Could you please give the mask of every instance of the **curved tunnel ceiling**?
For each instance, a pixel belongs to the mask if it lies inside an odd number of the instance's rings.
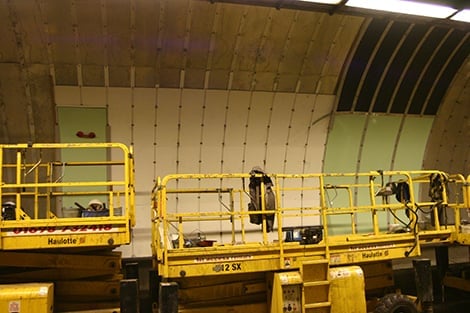
[[[350,62],[340,94],[337,111],[348,111],[405,114],[434,115],[438,112],[439,106],[456,74],[470,53],[470,40],[469,33],[461,30],[422,24],[416,24],[378,19],[372,19],[368,24],[364,33]]]
[[[336,112],[403,114],[425,116],[442,116],[447,123],[435,122],[440,127],[433,133],[443,133],[459,116],[461,127],[453,130],[456,140],[466,140],[470,127],[467,109],[470,99],[469,93],[470,31],[469,24],[441,22],[437,20],[354,11],[332,10],[319,6],[288,7],[289,1],[245,1],[168,0],[90,1],[54,0],[32,1],[4,1],[0,2],[0,31],[3,41],[0,51],[0,106],[2,127],[0,133],[2,142],[47,142],[56,140],[53,127],[43,127],[56,123],[54,97],[51,86],[150,88],[175,88],[213,90],[259,91],[331,95],[336,96]],[[468,169],[468,148],[461,157]]]

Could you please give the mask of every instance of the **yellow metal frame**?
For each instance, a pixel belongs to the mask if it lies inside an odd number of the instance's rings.
[[[220,268],[233,265],[244,272],[275,271],[300,268],[304,262],[326,257],[331,265],[355,264],[395,259],[420,255],[422,245],[454,242],[459,238],[458,225],[440,225],[437,210],[438,205],[453,209],[456,214],[468,206],[469,197],[468,180],[460,175],[448,175],[440,171],[418,171],[375,171],[364,173],[302,174],[295,175],[281,174],[269,174],[273,181],[277,205],[275,210],[252,212],[246,209],[249,200],[248,185],[249,174],[190,174],[170,175],[158,179],[152,193],[152,249],[158,273],[167,279],[208,275],[233,274]],[[186,225],[215,222],[227,225],[222,231],[230,238],[222,243],[216,242],[211,246],[185,248],[186,240],[191,231]],[[285,242],[283,228],[289,218],[298,218],[302,226],[308,226],[310,220],[316,220],[323,228],[323,240],[316,244],[301,244],[297,242]],[[403,181],[409,184],[410,200],[405,203],[394,203],[384,202],[384,197],[378,196],[378,190],[383,187],[383,178],[398,182]],[[259,241],[249,242],[247,234],[254,231],[249,225],[249,214],[275,214],[275,226],[274,235],[267,233],[265,222],[257,231],[261,236]],[[443,175],[450,178],[443,186],[443,199],[439,202],[429,200],[427,196],[430,178],[433,174]],[[405,216],[406,211],[409,218],[408,227],[411,231],[394,233],[384,228],[379,221],[380,216],[389,215],[389,224],[396,224],[398,215]],[[329,218],[341,215],[351,215],[349,233],[330,236],[330,230],[336,227]],[[418,211],[424,207],[429,208],[436,219],[430,228],[420,229],[417,218]],[[334,189],[345,191],[346,203],[332,207],[328,192]],[[452,202],[446,197],[448,184],[455,184],[459,189],[459,198]],[[370,230],[364,231],[358,228],[357,215],[370,217]],[[297,191],[297,203],[285,205],[282,195]],[[303,205],[303,196],[316,194],[316,204]],[[226,200],[225,204],[220,201],[223,194]],[[461,201],[460,189],[465,199]],[[191,196],[192,200],[181,200]],[[205,197],[212,197],[212,202]]]
[[[301,293],[302,283],[303,283],[301,274],[297,271],[290,271],[286,272],[274,273],[272,280],[273,280],[272,294],[271,305],[271,313],[297,312],[301,312],[302,307],[302,303],[301,299],[294,299],[298,296],[300,297]],[[289,302],[295,304],[293,305],[285,303],[285,300],[290,300]],[[289,288],[289,291],[285,292],[287,291],[283,288]]]
[[[11,284],[0,285],[0,307],[2,312],[20,312],[43,313],[54,313],[54,305],[53,301],[54,297],[54,287],[53,283],[47,282],[41,283],[33,283]]]
[[[462,212],[465,212],[467,216],[467,222],[470,218],[470,175],[465,179],[460,175],[458,175],[459,180],[458,181],[462,186],[462,190],[464,206],[461,209],[455,210],[455,226],[457,230],[456,235],[456,241],[461,244],[470,245],[470,224],[464,225],[460,221],[464,219],[462,216]]]
[[[2,203],[8,200],[16,203],[15,219],[0,219],[0,250],[10,250],[56,248],[104,247],[112,247],[130,243],[132,228],[135,224],[134,162],[132,149],[120,143],[93,143],[89,144],[73,143],[42,143],[38,144],[10,144],[0,145],[0,199]],[[59,217],[60,206],[64,198],[74,199],[74,197],[105,198],[109,214],[105,216],[83,217]],[[68,177],[67,181],[63,181],[63,175],[67,172],[67,168],[81,166],[106,169],[108,177],[105,181],[87,180],[80,180]],[[61,152],[72,149],[85,153],[94,149],[106,149],[107,160],[86,161],[61,161]],[[31,162],[27,155],[42,155],[43,151],[50,159]]]

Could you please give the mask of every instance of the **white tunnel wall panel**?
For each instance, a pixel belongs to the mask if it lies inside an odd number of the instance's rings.
[[[226,127],[224,139],[223,162],[223,172],[234,172],[239,173],[245,171],[246,169],[243,162],[244,156],[244,147],[248,110],[251,94],[247,92],[229,91],[228,108],[226,122]]]
[[[470,172],[470,145],[468,141],[470,137],[470,124],[469,120],[470,116],[469,86],[470,58],[467,57],[465,64],[454,79],[454,87],[450,88],[446,95],[446,99],[439,109],[439,111],[434,120],[425,153],[423,163],[426,168],[436,168],[451,173],[461,173],[467,176]]]
[[[272,117],[272,93],[255,93],[254,91],[250,100],[247,123],[247,127],[245,135],[246,144],[244,147],[244,171],[249,171],[254,166],[259,166],[263,168],[267,167],[269,171],[272,166],[268,164],[265,164],[266,156],[267,137],[268,131],[268,126]]]
[[[114,142],[119,142],[129,146],[132,142],[132,130],[131,126],[132,122],[131,107],[131,100],[132,98],[131,89],[121,88],[103,88],[107,96],[107,103],[103,104],[107,106],[107,111],[109,130],[109,141]],[[92,100],[90,99],[84,99],[87,101],[83,105],[88,105],[87,102]],[[81,88],[82,90],[88,88]],[[116,175],[122,175],[120,173]]]
[[[110,141],[119,142],[130,145],[132,141],[132,109],[131,105],[132,101],[132,92],[130,88],[108,88],[107,92],[108,96],[108,122],[110,126]]]
[[[133,88],[55,87],[57,105],[92,107],[107,107],[110,141],[133,144],[136,164],[137,224],[133,242],[130,247],[122,247],[126,252],[134,255],[149,255],[149,222],[150,191],[157,176],[161,177],[173,173],[248,172],[252,166],[260,165],[272,173],[294,173],[349,172],[382,169],[419,169],[433,119],[420,117],[373,116],[342,114],[334,115],[326,151],[324,151],[334,100],[334,96],[256,92],[222,91],[150,88],[146,89]],[[283,205],[289,205],[289,196],[301,198],[304,206],[318,205],[318,194],[305,193],[294,195],[279,195]],[[197,203],[181,198],[176,209],[183,211],[196,211],[207,205],[203,198]],[[341,227],[350,227],[351,221],[348,217],[328,221],[335,224],[335,232],[341,232]],[[209,225],[194,224],[194,228],[203,228],[216,233],[223,227],[221,222]],[[357,219],[360,231],[366,231],[370,221],[368,215]],[[285,222],[295,224],[317,224],[317,220],[300,221],[295,218]],[[330,194],[334,206],[349,204],[339,202]],[[388,216],[380,216],[381,224],[387,224]],[[328,183],[340,185],[341,180],[333,179]],[[211,187],[218,186],[219,182],[214,181]],[[317,184],[313,180],[302,184]],[[255,234],[258,228],[251,224]],[[219,240],[227,240],[225,235]],[[180,181],[181,186],[188,183]]]
[[[449,93],[448,97],[455,99],[448,108],[441,107],[440,112],[444,113],[440,116],[444,121],[444,130],[434,132],[437,133],[445,133],[447,138],[451,138],[451,140],[443,142],[444,143],[438,146],[438,150],[449,150],[453,153],[450,159],[445,159],[441,158],[436,162],[437,164],[432,168],[437,168],[445,170],[451,173],[470,173],[470,146],[468,138],[470,138],[470,130],[468,126],[470,126],[470,108],[469,101],[465,100],[470,94],[470,90],[466,89],[460,93]],[[470,65],[470,58],[466,65],[467,71],[462,71],[468,76]],[[434,148],[424,157],[427,159],[433,156]],[[437,138],[433,138],[432,142],[438,142]],[[467,79],[467,86],[469,86],[469,80]],[[462,137],[468,140],[461,140]],[[467,171],[463,171],[462,169],[468,169]]]
[[[133,145],[135,160],[137,222],[131,245],[120,248],[126,256],[141,256],[150,255],[150,191],[157,177],[175,173],[234,173],[247,172],[255,165],[266,166],[267,171],[273,173],[320,173],[328,125],[334,100],[334,96],[321,96],[279,93],[151,88],[118,88],[66,87],[56,86],[55,91],[57,105],[107,108],[108,140]],[[197,203],[179,195],[178,206],[171,209],[183,212],[196,212],[201,209],[226,210],[223,205],[212,208],[203,196]],[[215,235],[219,241],[226,242],[233,239],[226,235],[220,235],[220,229],[227,230],[232,226],[224,222],[191,224],[192,232],[202,229],[209,234]],[[280,195],[283,205],[289,205],[289,196],[302,198],[304,207],[318,204],[318,194]],[[248,225],[249,230],[248,240],[259,241],[259,225]],[[291,218],[285,222],[291,225],[306,224],[318,224],[317,220],[302,221],[297,218]],[[213,180],[210,187],[219,187],[220,181]],[[178,181],[179,186],[190,185],[184,181]],[[238,182],[240,188],[243,182]]]
[[[204,118],[202,122],[202,133],[201,158],[200,171],[203,173],[220,173],[222,164],[221,160],[223,149],[223,143],[225,131],[225,116],[228,96],[227,92],[219,91],[205,91],[204,95],[205,99]]]
[[[54,90],[54,99],[56,104],[62,106],[77,106],[81,104],[81,88],[73,86],[59,86],[61,87],[56,86]],[[103,103],[104,107],[105,103]]]
[[[469,159],[466,159],[459,157],[465,155],[470,155],[470,144],[467,142],[458,142],[454,150],[454,153],[451,160],[450,168],[449,172],[452,173],[457,173],[461,171],[460,169],[465,168],[467,163],[469,163],[470,161]],[[467,138],[470,138],[470,136],[467,136]]]
[[[291,117],[288,132],[283,138],[284,142],[282,142],[285,146],[285,152],[284,159],[289,161],[283,163],[284,171],[287,173],[302,173],[304,166],[305,149],[308,136],[308,130],[304,127],[309,123],[310,119],[309,114],[306,114],[312,107],[311,97],[297,95],[293,101],[292,108],[293,111]]]
[[[456,167],[452,164],[456,156],[456,148],[463,143],[459,140],[460,136],[455,136],[465,128],[461,125],[468,123],[468,115],[464,113],[465,114],[458,114],[458,107],[459,105],[457,100],[453,107],[449,108],[448,115],[452,117],[452,121],[448,120],[446,124],[446,129],[438,135],[442,136],[441,144],[443,147],[445,142],[446,149],[440,148],[439,157],[439,164],[442,164],[442,162],[449,162],[444,166],[439,165],[438,168],[448,168],[451,173]],[[468,147],[468,140],[466,140],[466,144]],[[470,104],[467,103],[464,105],[469,106]]]
[[[136,179],[135,183],[136,189],[147,194],[148,199],[150,199],[150,192],[154,183],[154,156],[153,152],[155,113],[155,91],[151,89],[134,89],[132,98],[134,107],[133,112],[133,139],[134,147]]]
[[[285,159],[289,161],[284,164],[286,173],[301,173],[305,170],[304,166],[307,142],[309,138],[309,128],[304,126],[310,124],[312,120],[312,110],[314,113],[317,96],[313,95],[307,95],[297,94],[292,105],[292,120],[290,124],[289,133],[285,143],[287,145]],[[323,148],[326,137],[324,136],[322,146]]]
[[[180,90],[174,89],[166,90],[158,89],[156,115],[156,119],[155,142],[154,142],[156,169],[155,175],[163,177],[164,176],[171,173],[176,173],[177,148],[178,134],[178,109],[181,94]]]
[[[148,191],[150,186],[142,190],[137,185],[141,186],[146,179],[147,165],[140,161],[138,165],[138,159],[143,161],[147,159],[142,154],[142,144],[137,145],[135,141],[137,135],[135,131],[139,129],[136,125],[136,119],[139,115],[137,106],[146,106],[141,99],[139,90],[128,88],[109,88],[106,90],[108,102],[108,121],[110,129],[110,141],[115,142],[120,142],[129,145],[133,144],[135,160],[136,194],[136,226],[132,234],[132,243],[128,246],[122,246],[119,248],[125,256],[133,257],[143,255],[149,255],[149,235],[150,231],[149,210],[149,195]],[[142,123],[145,125],[147,121],[143,119]],[[141,151],[138,157],[136,151]]]
[[[287,139],[288,141],[289,127],[291,122],[292,108],[293,102],[295,99],[295,94],[273,93],[273,99],[272,114],[267,128],[266,155],[266,162],[267,166],[266,170],[271,173],[274,169],[277,172],[281,172],[285,169],[279,168],[271,169],[272,165],[283,166],[285,163],[286,145]]]
[[[80,91],[83,103],[89,106],[101,107],[105,104],[107,103],[106,98],[106,90],[105,88],[97,87],[87,87],[85,88],[81,88],[81,90]]]
[[[100,87],[86,87],[64,86],[59,87],[54,90],[54,95],[56,103],[62,106],[76,106],[99,107],[105,107],[107,102],[106,97],[106,93],[107,89]]]
[[[309,112],[305,112],[305,114],[309,114],[311,117],[307,130],[308,141],[306,141],[305,162],[305,166],[303,172],[308,173],[318,173],[322,172],[324,154],[328,132],[328,128],[332,114],[334,102],[334,97],[327,95],[319,95],[312,97],[312,108]]]
[[[150,247],[151,237],[150,211],[149,198],[148,193],[143,194],[137,191],[136,198],[136,225],[132,233],[131,245],[121,246],[120,245],[119,249],[125,256],[129,257],[133,257],[148,256],[151,252],[149,251]]]
[[[200,161],[201,137],[201,127],[203,116],[204,95],[202,90],[185,90],[182,94],[181,105],[178,123],[179,127],[177,153],[177,173],[186,173],[199,172]]]

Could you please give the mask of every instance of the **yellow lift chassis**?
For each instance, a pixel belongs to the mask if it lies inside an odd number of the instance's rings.
[[[0,145],[0,201],[2,205],[0,224],[0,284],[54,282],[54,311],[59,312],[74,309],[96,309],[119,306],[119,283],[121,278],[121,253],[113,251],[116,247],[130,243],[132,228],[135,222],[134,175],[132,151],[124,145],[117,143],[95,143],[87,144],[75,143],[61,144],[57,143],[9,144]]]
[[[218,312],[268,312],[272,313],[289,312],[343,312],[346,306],[350,312],[366,312],[365,303],[358,298],[358,289],[370,288],[373,284],[362,271],[381,263],[403,258],[420,256],[423,246],[451,244],[463,236],[458,220],[453,226],[448,224],[442,212],[451,210],[458,219],[469,206],[468,179],[460,175],[451,175],[438,171],[376,171],[364,173],[300,174],[192,174],[170,175],[158,179],[152,193],[152,248],[155,268],[161,277],[160,312]],[[275,207],[268,209],[268,192],[274,193]],[[254,204],[253,181],[261,182],[256,190],[258,202]],[[409,303],[410,299],[397,295],[393,299]],[[274,224],[271,230],[267,221]]]

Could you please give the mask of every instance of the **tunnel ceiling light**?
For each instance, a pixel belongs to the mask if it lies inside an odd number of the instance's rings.
[[[338,4],[342,1],[340,0],[300,0],[300,1],[316,3],[327,4]]]
[[[396,13],[424,16],[436,18],[446,18],[454,14],[457,10],[450,7],[428,3],[400,0],[350,0],[346,2],[346,6],[368,9],[386,11]]]
[[[470,23],[470,9],[466,9],[459,12],[452,17],[450,18],[453,20]]]

